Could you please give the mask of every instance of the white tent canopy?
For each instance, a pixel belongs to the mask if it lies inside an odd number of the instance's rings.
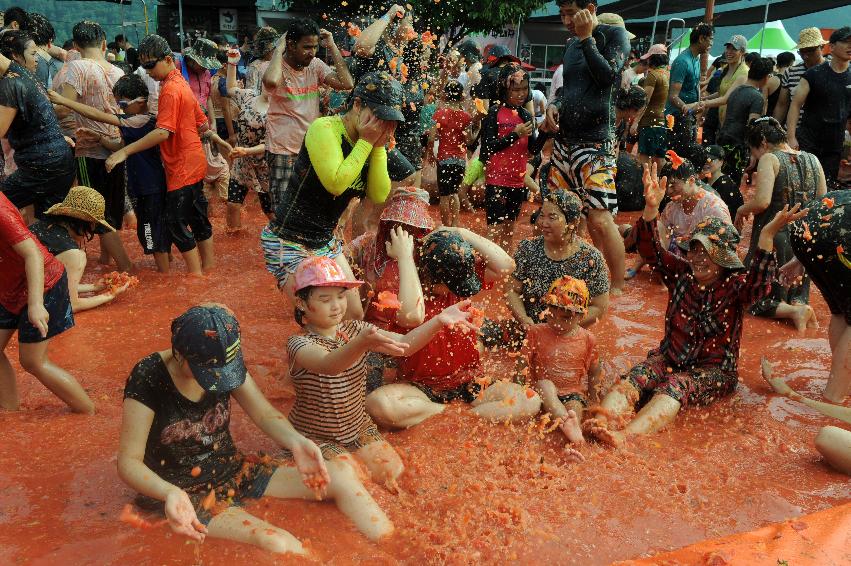
[[[797,43],[786,31],[781,21],[773,21],[766,24],[762,30],[761,30],[748,41],[748,50],[761,52],[761,55],[765,57],[775,57],[780,53],[787,51],[794,53]]]

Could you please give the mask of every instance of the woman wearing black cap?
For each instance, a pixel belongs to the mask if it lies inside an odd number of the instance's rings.
[[[358,82],[350,98],[348,109],[344,114],[319,118],[310,125],[295,163],[290,182],[275,211],[275,218],[261,231],[261,243],[267,268],[276,278],[279,286],[295,304],[290,277],[304,259],[312,255],[326,256],[335,259],[348,276],[353,277],[351,268],[344,256],[342,243],[334,234],[338,222],[351,200],[366,197],[374,203],[383,203],[390,191],[385,145],[390,142],[397,124],[405,119],[400,111],[403,86],[385,72],[368,73]],[[347,314],[352,319],[362,318],[363,310],[357,293],[351,292]]]

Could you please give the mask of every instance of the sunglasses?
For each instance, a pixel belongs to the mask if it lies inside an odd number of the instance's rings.
[[[150,61],[145,62],[140,65],[143,69],[148,70],[152,70],[158,63],[164,59],[165,58],[157,58],[156,60]]]

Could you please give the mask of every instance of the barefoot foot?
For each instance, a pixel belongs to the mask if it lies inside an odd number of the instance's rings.
[[[563,449],[566,460],[571,463],[580,463],[585,461],[584,456],[577,449],[573,448],[570,444],[566,444]]]
[[[582,431],[578,416],[574,410],[569,410],[563,422],[561,423],[560,428],[570,443],[577,444],[584,443],[585,440]]]
[[[799,333],[803,333],[807,327],[811,326],[811,322],[817,325],[817,322],[814,310],[808,305],[797,305],[793,307],[795,309],[791,319]]]
[[[591,424],[586,430],[588,434],[599,442],[613,448],[621,447],[625,440],[625,434],[621,432],[611,430],[604,426],[599,426],[595,424]]]

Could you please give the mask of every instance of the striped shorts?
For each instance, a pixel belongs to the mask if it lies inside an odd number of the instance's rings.
[[[615,179],[617,169],[613,141],[598,143],[567,144],[555,139],[548,182],[550,190],[565,189],[575,192],[583,202],[586,214],[588,210],[608,210],[613,215],[617,214],[618,206]]]
[[[290,241],[282,240],[266,225],[260,233],[260,242],[264,257],[266,268],[276,279],[279,289],[283,287],[290,275],[294,273],[302,261],[312,256],[324,256],[334,259],[343,252],[343,242],[335,238],[320,248],[314,249],[309,249],[300,244]]]

